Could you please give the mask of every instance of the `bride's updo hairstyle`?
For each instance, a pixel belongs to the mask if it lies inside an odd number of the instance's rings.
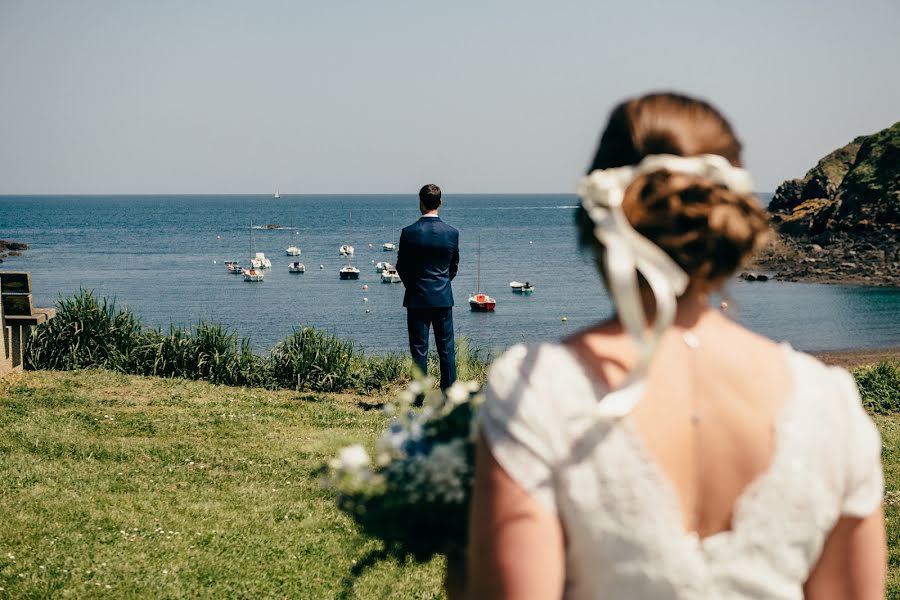
[[[625,190],[622,207],[627,219],[638,232],[664,250],[690,276],[689,290],[706,291],[715,289],[741,266],[765,240],[769,232],[768,219],[754,196],[735,192],[706,178],[667,171],[658,171],[637,177]],[[669,154],[687,157],[705,154],[721,155],[737,168],[741,166],[741,146],[727,120],[707,102],[674,93],[655,93],[624,101],[613,110],[589,171],[637,164],[648,155]],[[594,236],[594,226],[584,209],[579,208],[577,218],[581,245],[593,250],[599,260],[604,249]]]

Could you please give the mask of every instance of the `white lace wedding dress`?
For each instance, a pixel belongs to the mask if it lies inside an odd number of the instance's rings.
[[[611,396],[640,393],[640,383],[611,392],[589,376],[569,349],[557,344],[516,345],[499,358],[490,369],[480,423],[494,457],[513,479],[562,520],[566,536],[566,598],[688,599],[733,598],[803,598],[802,586],[820,554],[827,536],[840,515],[869,516],[883,499],[880,434],[862,408],[854,382],[846,371],[827,367],[809,356],[783,346],[793,380],[793,390],[775,422],[775,450],[769,467],[743,491],[733,510],[732,529],[701,540],[683,530],[678,500],[670,481],[646,449],[629,417],[613,418],[598,416],[597,403],[617,400]]]

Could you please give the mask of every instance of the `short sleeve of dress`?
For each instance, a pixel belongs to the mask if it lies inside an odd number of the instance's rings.
[[[520,344],[512,347],[495,361],[489,370],[485,387],[485,400],[480,410],[479,421],[480,428],[493,456],[508,475],[548,510],[555,513],[556,507],[552,468],[553,463],[546,406],[535,394],[531,380],[537,357],[538,349]]]
[[[834,369],[846,411],[847,425],[845,486],[841,509],[841,515],[863,518],[869,516],[877,508],[883,497],[884,481],[881,457],[881,436],[873,421],[864,410],[855,381],[849,373],[842,369]]]

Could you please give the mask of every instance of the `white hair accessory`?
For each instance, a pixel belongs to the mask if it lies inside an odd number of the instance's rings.
[[[723,156],[708,154],[690,157],[662,154],[646,156],[638,165],[593,171],[581,180],[578,190],[582,206],[593,223],[595,238],[605,247],[604,262],[609,288],[621,322],[638,346],[640,359],[626,381],[625,386],[643,374],[661,337],[674,320],[678,296],[685,292],[690,278],[661,248],[637,232],[628,221],[622,209],[625,189],[639,176],[663,170],[706,178],[739,193],[751,193],[752,183],[748,172],[732,165]],[[637,273],[643,275],[655,298],[656,312],[652,329],[649,335],[638,283]],[[610,403],[600,412],[609,412],[608,416],[621,416],[631,411],[639,396],[633,395],[628,403]]]

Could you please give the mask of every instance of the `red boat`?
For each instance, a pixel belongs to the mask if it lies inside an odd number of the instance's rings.
[[[493,312],[496,305],[495,299],[485,294],[478,293],[469,298],[469,302],[471,310],[477,312]]]
[[[478,242],[478,256],[477,279],[477,290],[475,294],[469,297],[468,301],[473,312],[493,312],[496,306],[496,300],[486,294],[480,293],[480,260],[481,238],[479,233]]]

